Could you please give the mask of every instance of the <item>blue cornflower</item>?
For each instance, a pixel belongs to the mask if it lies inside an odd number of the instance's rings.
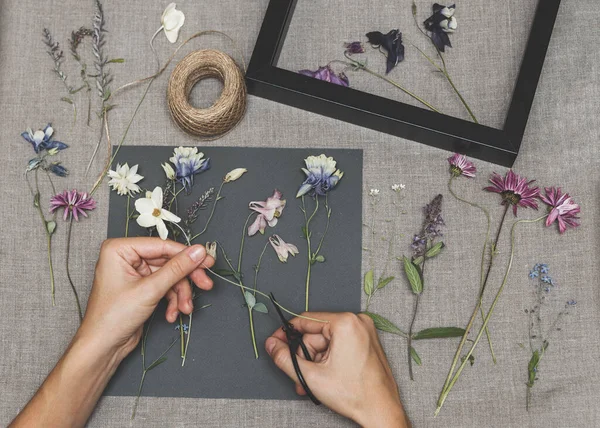
[[[24,132],[21,135],[24,139],[32,145],[35,153],[39,153],[44,150],[48,151],[52,149],[59,151],[67,148],[68,146],[60,141],[52,140],[52,136],[54,131],[50,123],[42,130],[38,130],[34,132],[29,128]]]
[[[187,192],[189,192],[193,183],[194,175],[198,174],[207,170],[210,168],[210,158],[203,159],[204,154],[195,147],[179,147],[174,150],[174,155],[169,159],[175,167],[176,177],[183,185]]]
[[[549,273],[549,269],[547,264],[541,264],[540,267],[540,273],[545,274]]]
[[[552,278],[547,275],[545,275],[541,277],[541,281],[548,284],[554,285]]]
[[[336,186],[339,181],[343,176],[343,172],[336,168],[336,161],[331,157],[326,157],[324,153],[319,156],[308,156],[305,160],[306,168],[301,168],[307,177],[298,190],[296,197],[300,197],[308,193],[312,196],[323,196]]]
[[[530,270],[529,277],[532,279],[537,278],[539,276],[539,272],[536,270],[532,270],[531,272]]]
[[[567,305],[572,306],[574,306],[578,303],[574,300],[569,300],[571,301],[567,301]]]

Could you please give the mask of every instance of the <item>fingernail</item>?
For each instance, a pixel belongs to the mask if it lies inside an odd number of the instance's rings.
[[[188,307],[190,311],[190,313],[193,309],[193,303],[191,299],[189,299],[188,302]]]
[[[276,343],[275,339],[271,338],[268,338],[265,343],[265,348],[268,354],[271,355]]]
[[[205,257],[205,251],[203,247],[199,245],[194,245],[196,246],[191,247],[188,253],[190,257],[194,262],[198,262],[202,261]]]

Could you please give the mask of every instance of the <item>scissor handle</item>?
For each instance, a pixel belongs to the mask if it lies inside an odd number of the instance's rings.
[[[292,360],[295,371],[297,376],[300,383],[304,389],[308,396],[315,405],[320,405],[321,403],[315,396],[310,389],[305,379],[299,366],[297,356],[295,352],[291,352]],[[299,343],[307,360],[312,361],[309,353],[305,345],[301,339]],[[293,351],[292,346],[290,346],[290,351]]]

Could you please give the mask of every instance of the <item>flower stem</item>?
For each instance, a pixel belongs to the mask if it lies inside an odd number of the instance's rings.
[[[67,235],[66,260],[66,271],[69,282],[75,297],[80,323],[83,319],[83,315],[81,306],[78,294],[74,284],[71,277],[69,267],[69,260],[71,240],[71,235],[73,222],[73,218],[71,218],[69,223]]]
[[[257,284],[258,272],[259,272],[263,257],[269,244],[269,241],[267,241],[259,257],[257,264],[255,268],[254,283],[254,290],[253,294],[256,295]]]
[[[51,243],[52,235],[48,233],[46,233],[47,237],[47,243],[48,261],[50,273],[51,285],[51,289],[52,305],[55,306],[55,283],[54,276],[52,259],[51,254]]]
[[[250,321],[249,325],[252,343],[255,357],[255,359],[258,359],[259,357],[256,340],[255,335],[253,316],[253,312],[251,308],[250,307],[246,308],[248,309],[249,321]],[[242,293],[243,295],[243,290]]]
[[[126,237],[128,237],[128,233],[130,217],[130,195],[128,192],[127,197],[126,217],[125,236]]]
[[[222,188],[225,183],[225,181],[223,181],[220,186],[214,201],[212,209],[210,214],[204,227],[202,231],[193,236],[189,239],[190,242],[194,240],[200,236],[205,233],[214,215],[216,206],[220,198]]]
[[[308,261],[307,273],[306,277],[305,300],[305,311],[309,311],[309,292],[311,273],[311,269],[313,262],[313,256],[311,247],[310,234],[310,224],[316,213],[319,207],[319,200],[318,196],[315,196],[315,208],[311,216],[307,218],[306,213],[306,209],[304,196],[302,196],[302,210],[304,214],[305,222],[305,236],[307,241]]]
[[[181,314],[179,314],[179,324],[180,338],[181,358],[184,359],[185,357],[185,346],[184,335],[183,322],[183,318]]]
[[[192,324],[193,316],[193,312],[194,311],[190,312],[189,317],[188,332],[185,344],[184,353],[182,360],[182,368],[185,364],[191,335]]]
[[[321,237],[319,244],[314,254],[315,258],[318,255],[322,247],[325,238],[328,232],[328,231],[330,224],[331,212],[328,203],[328,195],[326,192],[325,197],[325,207],[327,215],[327,220],[325,229],[322,236]]]
[[[414,304],[413,310],[413,314],[409,329],[407,336],[407,352],[410,380],[413,381],[414,379],[412,363],[412,358],[411,351],[412,347],[413,327],[417,316],[420,299],[420,294],[417,294]],[[425,261],[423,261],[424,266]]]
[[[453,197],[459,201],[481,210],[484,214],[486,216],[487,224],[486,234],[483,246],[481,259],[480,272],[480,287],[479,298],[482,299],[483,290],[482,288],[485,280],[484,267],[490,234],[491,222],[489,211],[485,208],[475,203],[462,198],[457,195],[452,188],[452,184],[456,176],[451,176],[448,182],[448,190]],[[497,362],[488,328],[486,328],[486,335],[493,362],[495,365]],[[482,320],[484,317],[483,310],[480,304],[480,309]]]
[[[505,286],[511,269],[514,258],[514,250],[515,238],[514,234],[516,226],[520,223],[534,223],[546,218],[547,214],[536,219],[527,219],[515,221],[511,227],[510,236],[510,255],[508,264],[501,285],[496,294],[489,311],[485,317],[482,325],[469,351],[464,358],[461,364],[458,368],[448,384],[442,391],[438,400],[437,407],[435,413],[436,417],[439,413],[450,391],[460,376],[462,371],[468,362],[471,355],[482,337]]]

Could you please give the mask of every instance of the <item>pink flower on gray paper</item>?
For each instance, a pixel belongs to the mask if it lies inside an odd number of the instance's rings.
[[[253,201],[249,203],[249,208],[258,213],[258,214],[253,224],[248,227],[248,236],[254,236],[258,231],[263,235],[267,225],[273,227],[277,224],[278,219],[281,215],[286,204],[286,200],[281,199],[283,194],[279,190],[275,189],[273,195],[265,201]]]
[[[286,263],[289,255],[294,256],[299,253],[298,248],[294,245],[286,242],[277,235],[269,236],[269,242],[275,251],[279,259],[282,263]]]

